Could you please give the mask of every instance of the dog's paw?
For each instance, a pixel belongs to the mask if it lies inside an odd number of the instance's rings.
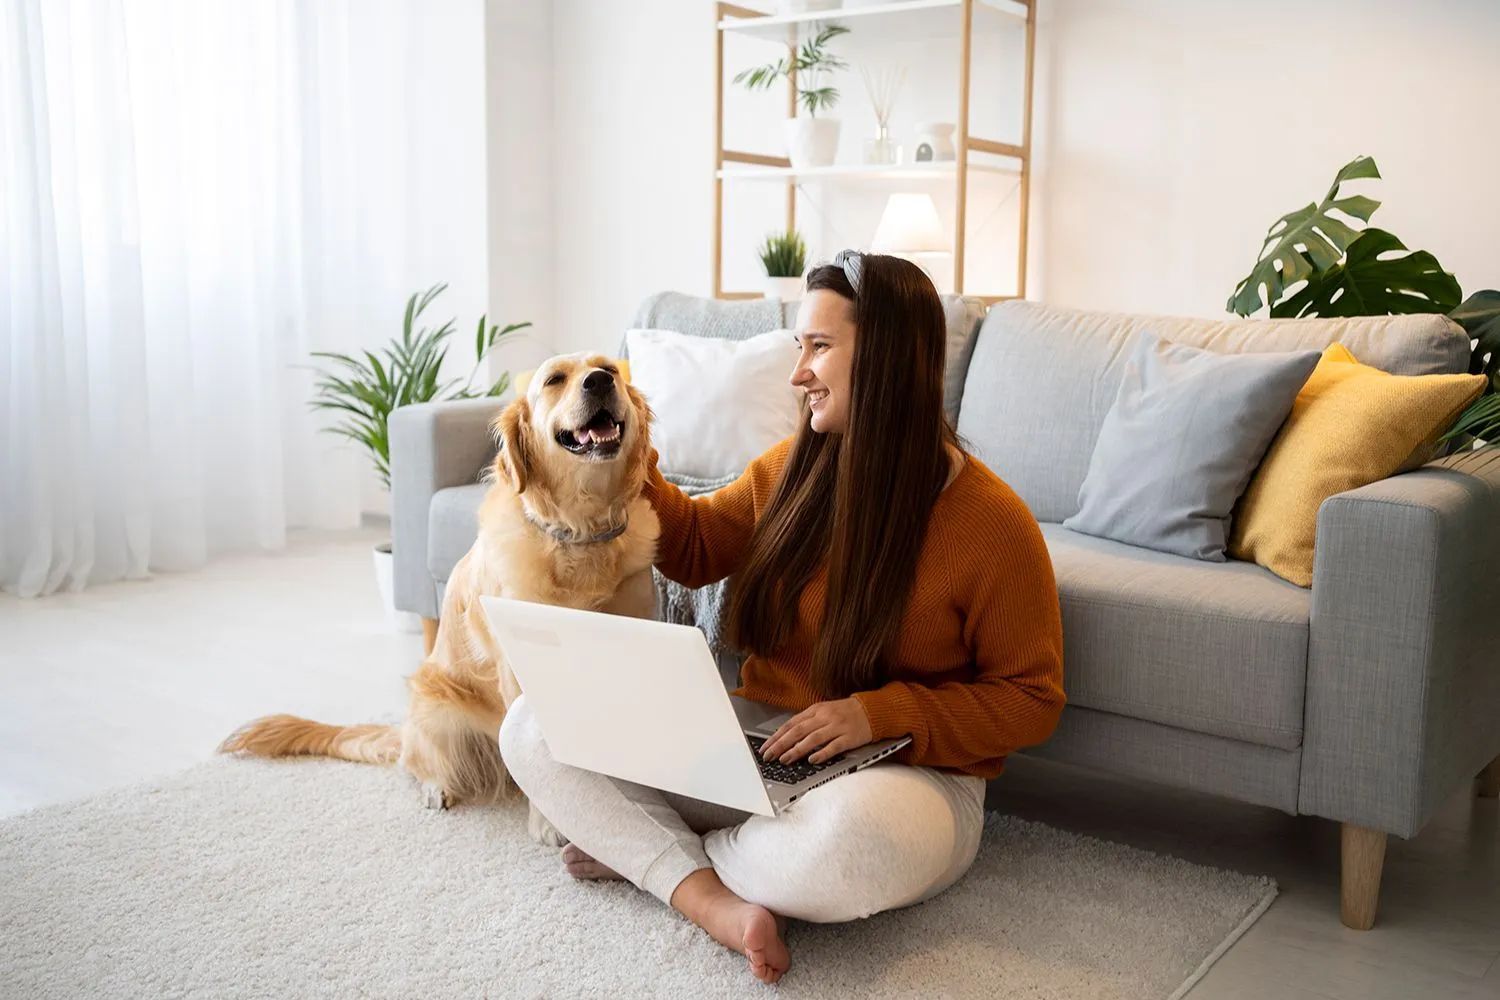
[[[560,848],[568,844],[569,840],[533,805],[529,805],[528,831],[535,841],[545,846],[556,848]]]
[[[439,786],[432,784],[421,785],[424,807],[428,809],[447,810],[451,804],[447,793]]]

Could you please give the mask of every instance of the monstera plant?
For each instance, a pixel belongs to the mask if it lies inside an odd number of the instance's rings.
[[[1366,224],[1381,202],[1360,194],[1342,194],[1341,187],[1348,181],[1381,177],[1373,159],[1362,155],[1341,168],[1323,199],[1280,217],[1269,229],[1254,268],[1236,287],[1225,308],[1243,317],[1266,308],[1270,317],[1345,317],[1416,313],[1444,313],[1464,328],[1473,343],[1469,371],[1490,377],[1485,394],[1460,415],[1441,441],[1462,443],[1474,439],[1500,445],[1500,291],[1484,290],[1464,299],[1459,283],[1428,251],[1410,250],[1392,233]]]

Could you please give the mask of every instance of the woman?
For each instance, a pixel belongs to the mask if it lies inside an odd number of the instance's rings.
[[[885,762],[819,786],[779,817],[759,816],[578,769],[552,760],[523,696],[513,704],[501,729],[502,753],[517,783],[570,841],[561,854],[569,873],[580,878],[625,878],[682,912],[723,944],[746,955],[754,976],[777,982],[791,962],[783,939],[786,917],[825,922],[848,920],[926,900],[951,885],[970,867],[981,837],[986,779],[1000,775],[1006,754],[1049,738],[1063,709],[1061,621],[1053,570],[1038,524],[1018,495],[961,447],[942,410],[946,319],[930,279],[905,259],[846,252],[810,273],[795,335],[799,353],[789,380],[804,393],[804,420],[796,435],[754,460],[738,480],[706,497],[690,498],[664,480],[653,461],[645,489],[663,523],[658,566],[667,577],[696,587],[737,573],[726,624],[737,645],[748,652],[737,694],[796,712],[763,747],[763,756],[816,762],[870,742],[909,733],[913,742]]]

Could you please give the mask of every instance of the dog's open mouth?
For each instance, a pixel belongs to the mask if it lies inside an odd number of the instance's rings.
[[[561,446],[576,455],[597,455],[605,457],[618,453],[624,428],[623,422],[616,420],[608,410],[601,407],[586,424],[573,430],[564,429],[558,432],[556,439]]]

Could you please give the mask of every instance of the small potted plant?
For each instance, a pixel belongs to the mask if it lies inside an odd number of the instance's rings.
[[[779,298],[786,302],[798,301],[802,296],[803,276],[806,260],[806,245],[801,235],[794,228],[782,233],[770,233],[757,252],[766,271],[765,286],[767,298]]]
[[[807,117],[791,117],[786,122],[786,152],[794,168],[825,166],[833,163],[837,152],[840,123],[838,119],[818,118],[819,111],[831,110],[840,96],[836,88],[822,84],[824,73],[846,68],[847,64],[826,49],[830,41],[840,35],[848,33],[849,29],[836,24],[826,25],[819,23],[815,36],[807,40],[789,57],[784,57],[774,63],[742,71],[733,78],[735,83],[745,83],[748,90],[767,89],[779,79],[795,72],[797,100],[807,112]]]
[[[383,486],[390,488],[388,418],[394,409],[411,403],[499,396],[509,387],[510,375],[505,371],[492,383],[475,387],[473,382],[483,362],[501,338],[532,324],[528,321],[500,327],[488,324],[486,315],[479,318],[474,343],[476,362],[466,378],[439,383],[440,370],[448,349],[448,340],[456,329],[452,318],[436,329],[413,328],[420,315],[448,285],[440,283],[407,299],[400,339],[393,338],[379,354],[365,350],[360,357],[332,352],[313,352],[313,356],[330,363],[318,369],[311,407],[340,411],[343,422],[323,429],[356,442],[367,449]],[[420,631],[419,616],[397,612],[394,606],[391,544],[385,543],[375,546],[374,559],[377,584],[391,620],[403,631]]]

